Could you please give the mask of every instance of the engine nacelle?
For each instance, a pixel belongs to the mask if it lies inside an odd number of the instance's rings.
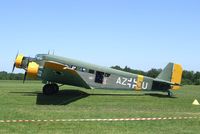
[[[37,78],[39,69],[39,65],[35,62],[30,62],[28,65],[27,72],[27,76],[31,78]]]
[[[21,54],[20,54],[18,55],[17,56],[15,61],[15,65],[17,68],[21,68],[23,59],[25,57]]]

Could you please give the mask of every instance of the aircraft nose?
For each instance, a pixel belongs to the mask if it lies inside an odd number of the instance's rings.
[[[12,72],[14,72],[14,69],[17,68],[21,68],[26,69],[28,66],[29,62],[34,61],[34,58],[28,57],[26,57],[22,54],[17,54],[14,62]]]

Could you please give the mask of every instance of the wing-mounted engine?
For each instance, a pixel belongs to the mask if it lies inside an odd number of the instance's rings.
[[[26,71],[28,77],[33,78],[37,78],[39,70],[39,65],[35,62],[30,62],[28,65],[28,67]]]

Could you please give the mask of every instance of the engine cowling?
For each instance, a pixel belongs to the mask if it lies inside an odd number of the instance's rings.
[[[17,56],[15,61],[15,65],[17,68],[21,68],[23,59],[25,57],[21,54],[20,54],[18,55]]]
[[[37,78],[39,69],[39,65],[35,62],[30,62],[28,65],[27,72],[27,76],[31,78]]]

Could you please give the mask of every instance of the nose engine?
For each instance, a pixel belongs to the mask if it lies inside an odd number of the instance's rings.
[[[14,63],[17,68],[21,68],[23,59],[25,57],[21,54],[17,55],[15,62],[16,63]]]
[[[23,82],[25,82],[26,78],[27,77],[35,79],[37,78],[39,70],[39,64],[36,63],[34,58],[28,57],[26,57],[21,54],[17,54],[16,59],[15,57],[15,61],[14,63],[12,72],[14,71],[15,67],[17,68],[24,69],[25,71],[24,78]]]
[[[22,67],[23,63],[23,62],[25,58],[22,54],[17,54],[15,59],[13,67],[12,72],[14,72],[15,67],[18,68],[24,68]]]

